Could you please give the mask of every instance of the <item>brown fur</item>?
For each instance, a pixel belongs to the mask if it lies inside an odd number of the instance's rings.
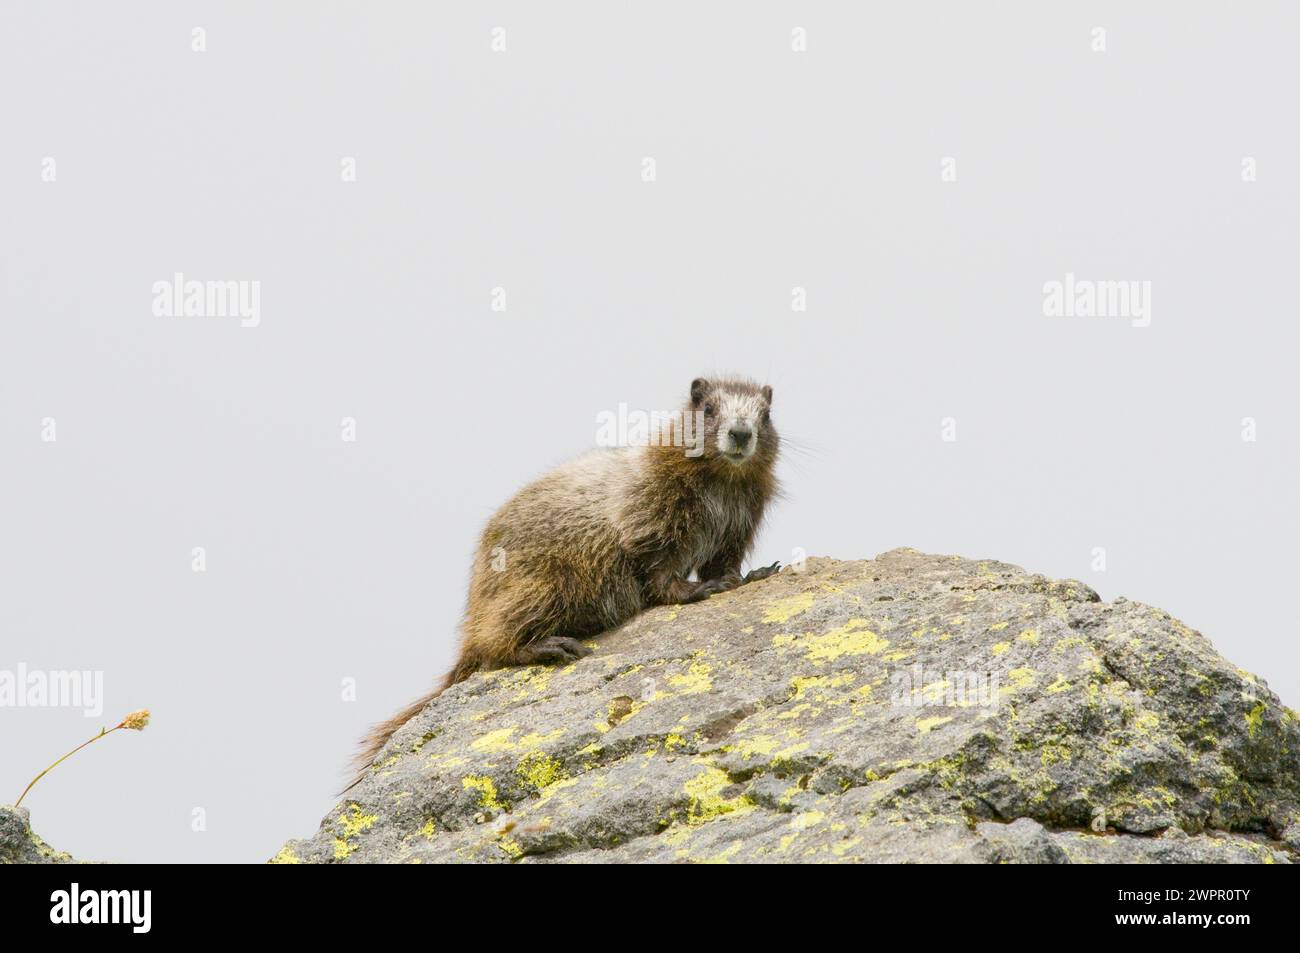
[[[695,380],[685,411],[705,411],[704,453],[691,457],[678,445],[599,450],[559,467],[522,489],[495,513],[483,532],[474,561],[458,661],[439,686],[389,720],[376,726],[364,741],[354,764],[362,773],[395,732],[442,691],[477,671],[513,665],[568,661],[591,652],[579,641],[619,625],[646,609],[661,604],[692,602],[776,572],[776,565],[740,574],[766,506],[778,490],[773,471],[780,441],[770,419],[771,390],[743,380]],[[753,432],[752,453],[743,463],[733,462],[718,444],[738,423],[726,416],[729,411],[745,414]]]

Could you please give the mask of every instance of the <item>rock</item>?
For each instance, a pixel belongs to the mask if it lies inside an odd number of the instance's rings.
[[[31,830],[29,811],[25,808],[0,805],[0,864],[50,864],[75,862],[69,854],[52,849]]]
[[[394,736],[369,773],[325,819],[315,836],[285,844],[275,862],[909,861],[914,862],[1292,862],[1300,848],[1300,724],[1263,681],[1223,660],[1204,637],[1158,609],[1123,599],[1107,604],[1082,582],[1053,580],[1006,564],[896,550],[869,561],[808,560],[807,566],[688,607],[659,607],[592,641],[594,655],[564,667],[525,667],[482,673],[446,691]]]

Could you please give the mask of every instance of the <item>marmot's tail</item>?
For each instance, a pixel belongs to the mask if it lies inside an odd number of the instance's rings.
[[[391,718],[374,726],[362,741],[358,752],[351,762],[356,775],[339,794],[349,790],[363,779],[375,758],[396,731],[418,714],[434,699],[450,686],[464,680],[477,669],[477,665],[468,664],[463,659],[449,672],[434,689],[409,705]]]

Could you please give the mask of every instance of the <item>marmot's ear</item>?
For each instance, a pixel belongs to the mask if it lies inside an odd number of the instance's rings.
[[[704,378],[697,378],[692,381],[690,392],[692,406],[699,407],[704,401],[709,389],[709,382]]]
[[[761,393],[768,407],[770,408],[772,402],[773,392],[771,385],[764,385],[761,389]]]

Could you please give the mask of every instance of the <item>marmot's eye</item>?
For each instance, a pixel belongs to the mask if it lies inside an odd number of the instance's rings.
[[[711,416],[715,415],[716,411],[716,406],[712,403],[706,403],[704,407],[704,411],[707,416]]]

